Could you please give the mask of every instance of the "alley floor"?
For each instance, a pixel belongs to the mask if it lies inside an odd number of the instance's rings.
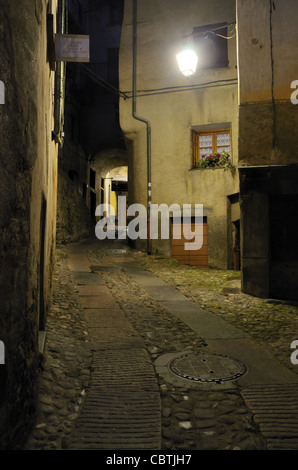
[[[298,339],[298,306],[283,302],[256,298],[240,293],[240,272],[232,271],[204,270],[180,265],[173,260],[132,250],[125,243],[93,239],[58,247],[50,310],[48,315],[42,367],[40,372],[36,424],[24,448],[28,450],[68,450],[77,449],[194,451],[199,450],[298,450],[298,366],[291,363],[291,342]]]

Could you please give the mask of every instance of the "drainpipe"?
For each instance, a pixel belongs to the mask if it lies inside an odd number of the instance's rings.
[[[55,103],[54,108],[55,119],[54,130],[54,137],[56,142],[62,147],[63,139],[63,125],[64,103],[64,93],[65,71],[65,62],[56,62],[55,85]],[[65,0],[58,0],[57,21],[56,19],[57,28],[56,26],[57,33],[65,34],[65,19],[66,11]]]
[[[148,254],[151,254],[150,226],[150,220],[151,198],[151,126],[150,121],[146,119],[137,115],[136,110],[136,89],[137,67],[137,0],[133,0],[133,91],[132,114],[133,118],[146,124],[147,128],[147,250]]]

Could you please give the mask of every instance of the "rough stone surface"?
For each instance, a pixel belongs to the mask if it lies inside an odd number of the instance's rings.
[[[34,415],[34,399],[36,391],[36,374],[39,366],[38,343],[38,329],[41,324],[39,312],[47,305],[53,264],[55,239],[56,169],[57,159],[55,143],[50,140],[53,108],[53,82],[47,59],[47,43],[46,20],[47,2],[43,0],[21,1],[12,0],[8,3],[0,0],[0,78],[5,86],[5,103],[1,105],[0,116],[1,137],[0,142],[0,228],[1,232],[0,251],[0,339],[5,343],[6,361],[0,372],[0,448],[6,449],[20,441],[29,427]]]
[[[75,439],[80,419],[84,419],[84,408],[91,390],[91,380],[94,373],[92,365],[92,347],[82,310],[78,303],[78,291],[73,282],[73,272],[69,270],[66,247],[58,250],[64,256],[56,266],[55,279],[51,313],[49,317],[45,365],[40,377],[39,417],[34,430],[26,446],[27,449],[68,449],[82,445]],[[239,388],[215,390],[205,390],[173,385],[157,375],[161,404],[160,420],[161,424],[161,450],[254,450],[274,448],[281,448],[286,445],[281,436],[274,438],[270,435],[271,423],[264,428],[270,433],[265,436],[261,431],[262,422],[258,421],[244,399]],[[254,339],[259,340],[263,335],[268,338],[266,343],[278,356],[286,362],[288,346],[282,348],[281,336],[287,333],[287,339],[292,335],[292,323],[297,317],[296,307],[282,304],[278,307],[263,300],[236,293],[222,293],[223,288],[238,286],[239,273],[233,272],[194,269],[157,257],[149,257],[143,253],[134,252],[125,247],[126,253],[203,306],[212,307],[216,313],[248,331]],[[107,243],[90,243],[86,248],[90,266],[114,269],[102,269],[99,274],[118,305],[140,338],[154,364],[156,358],[165,353],[188,349],[198,351],[204,350],[205,340],[197,336],[191,329],[171,315],[121,268],[119,245]],[[295,438],[292,434],[287,445],[296,448]],[[253,389],[251,396],[253,401],[259,401]],[[113,411],[118,410],[115,401]],[[107,358],[111,352],[106,351]]]
[[[75,185],[63,170],[59,168],[58,181],[57,215],[57,233],[56,237],[57,243],[70,243],[92,235],[94,232],[94,227],[89,210],[85,202],[79,193]]]

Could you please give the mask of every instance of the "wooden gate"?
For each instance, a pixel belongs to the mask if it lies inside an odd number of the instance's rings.
[[[198,250],[185,250],[185,244],[192,242],[194,238],[192,240],[186,239],[183,235],[183,228],[181,225],[181,238],[177,239],[173,238],[173,233],[175,230],[175,224],[180,222],[175,222],[175,218],[173,221],[172,228],[172,257],[177,260],[181,264],[201,267],[204,268],[208,268],[208,247],[207,224],[207,219],[208,218],[204,217],[203,228],[203,243],[202,247]],[[194,221],[191,224],[191,231],[194,232]]]

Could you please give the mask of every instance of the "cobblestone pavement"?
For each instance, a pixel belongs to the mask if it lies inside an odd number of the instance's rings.
[[[25,446],[27,450],[61,450],[71,448],[73,432],[90,390],[92,371],[92,353],[83,310],[79,303],[78,292],[67,262],[67,246],[57,248],[57,260],[54,278],[51,306],[47,322],[47,336],[43,369],[40,374],[36,425]],[[241,294],[239,288],[240,274],[234,271],[202,270],[179,265],[175,261],[134,251],[125,246],[126,254],[173,286],[190,299],[249,333],[253,339],[266,345],[275,356],[296,374],[298,370],[290,362],[290,343],[297,338],[292,336],[298,331],[298,307],[280,303],[275,303]],[[251,450],[268,448],[268,441],[261,432],[237,387],[218,390],[206,390],[174,385],[158,376],[161,404],[161,450]],[[94,272],[98,272],[130,322],[144,342],[153,363],[164,354],[188,350],[199,352],[205,349],[205,340],[167,311],[125,272],[119,263],[123,245],[104,243],[85,245],[91,268]],[[297,413],[297,407],[294,403],[293,414]],[[111,267],[104,271],[100,266]]]
[[[293,341],[298,339],[298,303],[291,303],[269,299],[264,299],[247,295],[241,292],[241,271],[231,271],[212,269],[198,269],[194,267],[180,265],[174,259],[168,259],[155,255],[149,255],[136,251],[133,255],[144,267],[157,275],[169,284],[176,288],[187,297],[197,303],[203,308],[214,313],[247,333],[256,341],[267,349],[283,364],[298,375],[298,366],[293,364],[290,359],[292,351],[290,346]]]

